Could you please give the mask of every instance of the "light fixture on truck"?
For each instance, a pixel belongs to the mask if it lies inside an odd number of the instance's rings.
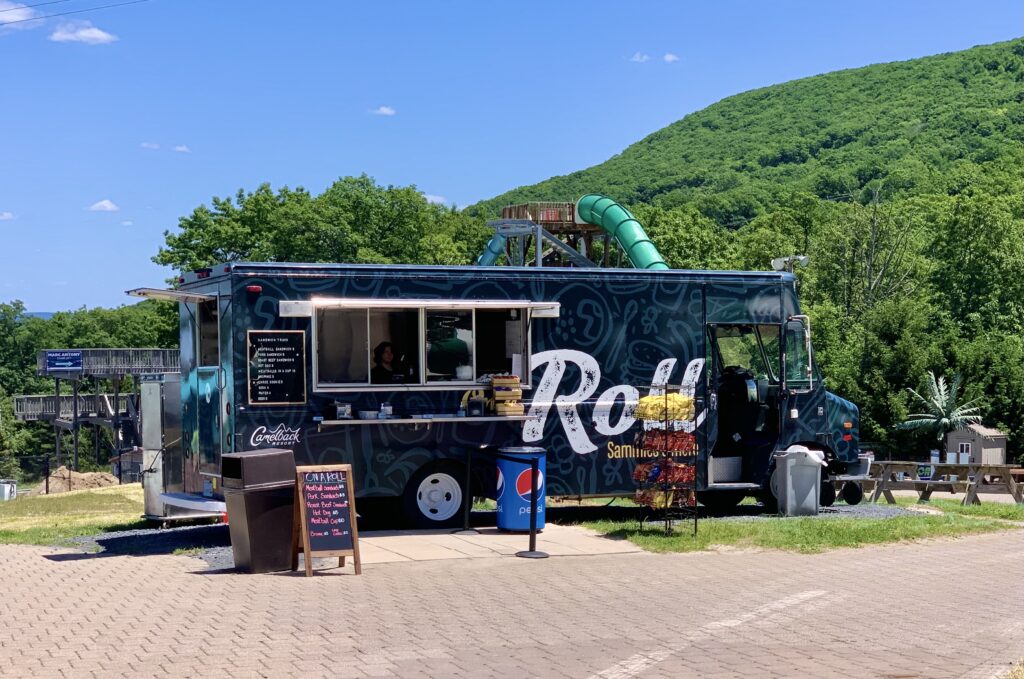
[[[425,308],[433,310],[512,309],[528,309],[534,318],[559,318],[561,305],[557,302],[539,302],[524,300],[489,300],[411,299],[336,298],[315,297],[310,300],[280,300],[279,305],[279,317],[312,317],[314,309],[343,309],[347,308],[360,309],[372,308],[385,309],[414,309]]]

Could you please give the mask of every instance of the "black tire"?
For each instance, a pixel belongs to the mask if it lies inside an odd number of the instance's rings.
[[[820,507],[830,507],[835,503],[836,497],[836,492],[833,484],[829,481],[826,480],[822,482],[820,489],[819,500]]]
[[[857,505],[863,500],[864,494],[862,486],[858,483],[850,481],[844,483],[841,492],[841,497],[847,505]]]
[[[779,509],[778,499],[775,496],[770,490],[766,490],[757,494],[757,498],[761,505],[764,512],[767,513],[778,513]]]
[[[746,496],[746,491],[717,491],[709,490],[707,491],[701,491],[696,494],[698,500],[711,514],[720,514],[727,513],[735,509]]]
[[[465,471],[461,464],[450,462],[437,462],[425,466],[416,472],[409,481],[403,494],[403,504],[406,521],[411,527],[424,529],[439,528],[450,528],[462,525],[465,502],[472,500],[463,485],[465,481]]]
[[[403,527],[405,520],[403,497],[394,497],[370,497],[357,500],[356,505],[359,523],[358,524],[359,530],[372,530],[393,529]]]

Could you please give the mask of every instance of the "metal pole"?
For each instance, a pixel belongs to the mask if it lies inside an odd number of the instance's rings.
[[[472,463],[472,448],[466,445],[465,468],[466,466],[465,489],[466,496],[465,499],[463,528],[453,531],[453,534],[460,535],[476,535],[480,532],[470,527],[470,521],[471,505],[473,500],[471,491],[472,485],[471,467]]]
[[[538,478],[538,461],[536,457],[531,458],[531,505],[530,528],[529,551],[533,552],[536,551],[537,508]]]
[[[114,375],[112,378],[114,391],[112,444],[116,455],[120,456],[120,376]],[[121,464],[119,456],[118,458],[118,472],[119,484],[121,481]]]
[[[536,549],[538,482],[539,470],[539,459],[535,454],[531,459],[531,503],[530,526],[529,551],[523,552],[517,552],[515,556],[525,558],[547,558],[549,555]]]
[[[543,246],[542,227],[538,223],[536,227],[535,244],[536,267],[543,267]]]
[[[48,455],[44,458],[44,493],[48,495],[49,493],[50,464],[50,459]]]
[[[60,379],[55,377],[55,402],[54,425],[55,435],[56,439],[55,443],[56,457],[56,462],[58,467],[60,466],[61,450],[61,435],[58,421],[60,417]]]
[[[101,465],[100,452],[100,429],[94,421],[92,429],[94,446],[94,458],[97,465]],[[100,408],[100,379],[97,375],[93,377],[94,385],[94,389],[95,393],[93,407],[94,413],[97,417],[101,417]]]
[[[73,418],[72,422],[73,440],[73,467],[76,472],[79,468],[79,379],[73,380]]]

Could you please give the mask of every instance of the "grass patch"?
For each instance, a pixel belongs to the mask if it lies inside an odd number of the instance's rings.
[[[1006,675],[1005,679],[1024,679],[1024,661],[1012,669],[1008,675]]]
[[[951,537],[1004,530],[1008,526],[999,522],[955,515],[900,516],[882,519],[842,518],[798,518],[745,521],[729,520],[709,520],[701,522],[695,539],[681,525],[674,535],[666,536],[659,523],[653,522],[640,531],[635,522],[600,521],[585,523],[587,527],[609,536],[627,539],[643,549],[654,552],[689,552],[706,550],[717,545],[745,548],[765,548],[807,553],[817,553],[837,548],[941,537]]]
[[[44,545],[58,544],[71,538],[97,534],[107,531],[144,527],[146,523],[139,519],[143,511],[143,493],[140,483],[99,489],[55,494],[23,497],[0,504],[0,544],[21,544]]]
[[[197,556],[204,552],[206,548],[200,547],[181,547],[173,550],[172,554],[178,556]]]
[[[551,508],[570,507],[628,507],[635,508],[638,506],[632,497],[590,497],[580,498],[572,497],[563,499],[547,498],[546,507]]]
[[[919,505],[915,497],[897,497],[897,505],[911,507],[915,506],[930,507],[946,513],[975,517],[981,517],[1017,521],[1024,521],[1024,505],[1020,505],[994,502],[983,503],[979,505],[962,506],[958,500],[938,499],[933,497],[929,502]]]

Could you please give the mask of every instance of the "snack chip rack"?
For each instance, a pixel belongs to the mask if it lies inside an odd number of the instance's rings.
[[[672,533],[673,521],[688,521],[692,519],[694,537],[697,533],[696,476],[697,442],[695,436],[695,400],[692,386],[655,384],[650,386],[650,394],[639,400],[634,414],[643,425],[637,436],[636,447],[648,461],[638,462],[632,475],[637,486],[635,500],[641,505],[640,526],[642,531],[644,520],[659,516],[664,522],[666,536]]]

